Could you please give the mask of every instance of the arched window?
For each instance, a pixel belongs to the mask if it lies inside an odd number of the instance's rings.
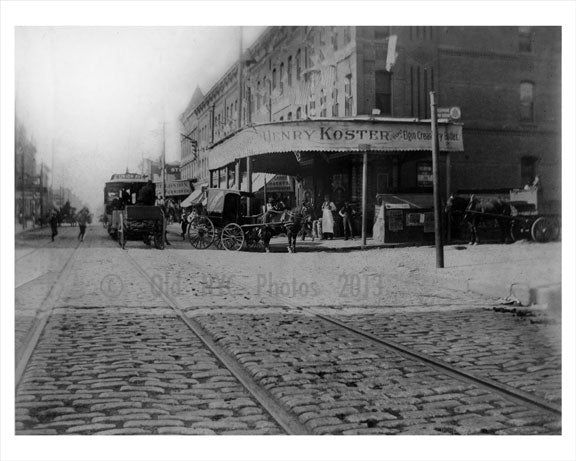
[[[289,56],[287,62],[287,82],[288,86],[291,86],[292,84],[292,56]]]
[[[296,111],[296,119],[299,120],[301,119],[301,107],[298,107]]]
[[[283,88],[284,72],[284,63],[281,63],[280,66],[279,77],[279,81],[280,91],[283,92]]]
[[[275,67],[272,72],[272,89],[276,89],[277,83],[277,71]]]
[[[289,112],[287,115],[287,120],[290,121],[292,120],[292,112]]]

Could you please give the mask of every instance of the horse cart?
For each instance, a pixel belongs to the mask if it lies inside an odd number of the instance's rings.
[[[242,201],[246,197],[254,197],[254,194],[236,190],[211,188],[206,191],[206,206],[202,208],[197,206],[190,221],[188,228],[188,238],[193,247],[199,249],[206,249],[212,245],[230,251],[237,251],[243,248],[259,249],[262,245],[268,252],[268,245],[271,236],[283,232],[290,234],[295,221],[293,212],[287,210],[278,212],[271,211],[257,215],[247,216],[242,213],[244,207]],[[289,251],[291,246],[289,241]]]
[[[446,207],[448,213],[449,221],[458,225],[467,224],[471,233],[471,243],[479,243],[478,228],[484,227],[486,231],[491,228],[494,222],[498,223],[503,241],[527,239],[543,243],[556,240],[560,237],[561,222],[559,213],[549,207],[543,207],[539,200],[538,188],[531,188],[510,190],[508,196],[493,196],[481,197],[474,195],[468,197],[458,196],[451,196]]]
[[[530,189],[510,190],[510,204],[512,220],[510,232],[512,240],[527,239],[543,243],[559,239],[561,222],[559,213],[549,209],[544,211],[539,203],[538,188],[532,188]]]
[[[140,238],[148,245],[154,244],[155,248],[160,249],[164,249],[165,243],[165,220],[161,207],[157,206],[144,206],[134,205],[132,206],[126,206],[120,210],[114,210],[113,215],[113,223],[115,223],[117,230],[117,237],[120,245],[124,249],[128,239]]]

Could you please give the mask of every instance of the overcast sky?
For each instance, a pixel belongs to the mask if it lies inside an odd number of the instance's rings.
[[[101,205],[103,185],[113,173],[124,172],[127,168],[136,173],[142,157],[157,158],[162,150],[162,122],[166,123],[166,161],[180,160],[179,116],[187,105],[197,84],[205,93],[238,58],[240,27],[217,27],[20,27],[16,29],[16,114],[34,140],[38,151],[38,162],[43,160],[48,167],[54,166],[54,186],[67,185],[94,210]],[[244,49],[255,40],[265,27],[243,27]]]

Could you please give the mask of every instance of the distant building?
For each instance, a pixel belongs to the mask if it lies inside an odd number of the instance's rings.
[[[246,181],[247,161],[253,171],[289,175],[296,179],[296,194],[300,199],[305,192],[318,201],[327,193],[334,200],[360,202],[362,160],[358,152],[369,150],[368,183],[369,213],[379,194],[393,194],[424,205],[431,203],[430,113],[429,92],[435,90],[439,107],[460,109],[452,113],[461,117],[441,123],[441,184],[445,195],[450,191],[503,191],[530,183],[537,174],[543,184],[544,200],[561,200],[560,168],[561,34],[560,27],[408,27],[289,26],[268,28],[259,38],[205,95],[197,88],[181,118],[183,128],[181,165],[183,178],[195,178],[199,183],[233,184],[236,162],[240,162],[242,182]]]

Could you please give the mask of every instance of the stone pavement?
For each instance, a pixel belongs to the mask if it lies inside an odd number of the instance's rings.
[[[313,434],[557,434],[563,431],[559,417],[526,405],[328,323],[306,311],[308,307],[385,339],[390,338],[414,350],[558,404],[561,398],[561,356],[558,323],[538,323],[489,309],[493,304],[484,297],[435,283],[434,248],[426,247],[340,252],[315,252],[285,253],[285,239],[274,239],[272,254],[253,251],[193,250],[189,243],[171,234],[172,245],[161,251],[132,240],[124,251],[97,226],[91,226],[77,253],[69,280],[31,358],[16,395],[16,426],[18,434],[278,434],[280,428],[217,360],[186,328],[158,295],[158,288],[168,292],[182,307],[183,314],[197,322],[222,347]],[[447,250],[447,269],[465,272],[467,266],[505,264],[509,246],[489,246]],[[19,261],[24,277],[36,269],[57,270],[57,266],[35,267],[36,254],[48,258],[77,244],[73,230],[63,233],[52,250],[45,250],[44,235],[36,242],[28,232],[17,238],[17,247],[36,244],[37,250]],[[17,291],[16,312],[33,305],[39,296],[22,285]],[[127,259],[129,254],[151,278],[153,283],[138,275]],[[548,244],[534,247],[540,257],[555,247]],[[515,251],[532,262],[531,246]],[[16,314],[17,327],[25,318]]]

